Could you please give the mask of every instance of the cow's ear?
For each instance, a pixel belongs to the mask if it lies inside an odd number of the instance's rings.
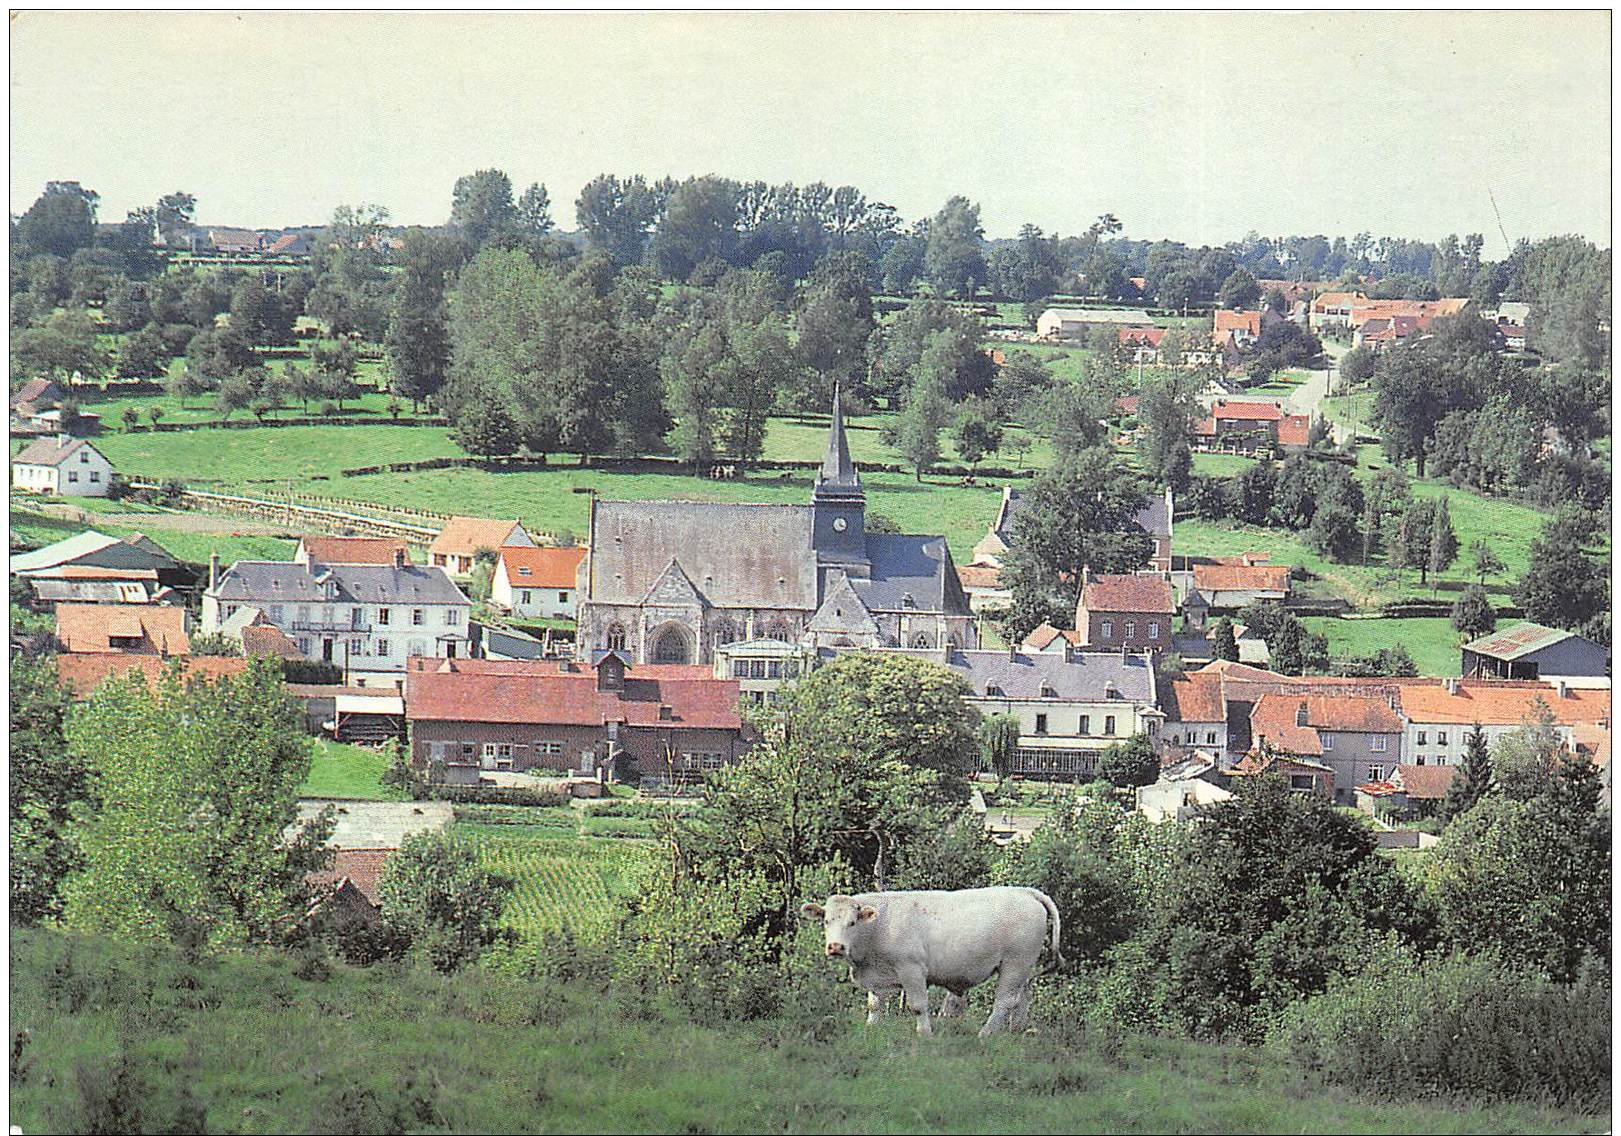
[[[857,917],[859,922],[867,922],[876,918],[878,914],[877,909],[869,905],[861,905],[858,910]]]
[[[823,919],[825,916],[825,910],[821,905],[811,902],[805,902],[800,909],[801,916],[807,919]]]

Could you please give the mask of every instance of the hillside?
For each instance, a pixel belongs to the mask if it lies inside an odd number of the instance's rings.
[[[12,1122],[25,1131],[173,1130],[222,1132],[483,1131],[1028,1131],[1032,1132],[1289,1131],[1602,1131],[1609,1121],[1517,1106],[1382,1103],[1329,1092],[1245,1048],[1046,1034],[978,1043],[960,1023],[923,1043],[895,1019],[870,1032],[857,1025],[857,996],[850,991],[848,1016],[719,1028],[698,1027],[644,1005],[604,1006],[583,992],[477,971],[450,978],[410,970],[312,967],[284,957],[235,957],[189,966],[170,950],[136,948],[45,931],[12,932]]]

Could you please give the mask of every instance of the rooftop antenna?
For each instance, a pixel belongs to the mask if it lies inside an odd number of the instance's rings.
[[[1500,233],[1505,244],[1505,249],[1508,254],[1512,255],[1513,247],[1507,236],[1495,198],[1488,183],[1488,196],[1499,226]]]

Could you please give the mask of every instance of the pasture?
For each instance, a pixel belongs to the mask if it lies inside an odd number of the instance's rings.
[[[334,742],[318,737],[313,743],[314,751],[310,773],[297,792],[300,797],[378,801],[395,801],[408,799],[404,791],[395,787],[382,785],[380,779],[389,766],[388,755],[362,746]]]
[[[1457,634],[1446,617],[1382,618],[1354,619],[1308,616],[1301,619],[1308,631],[1325,633],[1331,657],[1372,655],[1382,648],[1391,648],[1398,644],[1404,646],[1423,675],[1449,677],[1461,674],[1461,659]]]
[[[582,836],[575,833],[579,809],[529,808],[528,823],[492,824],[457,820],[452,831],[475,842],[484,868],[512,877],[516,886],[506,905],[502,923],[517,932],[523,944],[532,945],[567,926],[575,934],[595,938],[608,930],[616,899],[629,891],[636,867],[648,853],[649,843],[632,839]]]

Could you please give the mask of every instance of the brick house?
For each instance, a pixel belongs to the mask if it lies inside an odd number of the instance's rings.
[[[1083,647],[1149,651],[1169,651],[1175,602],[1169,581],[1165,577],[1146,575],[1094,575],[1083,569],[1083,584],[1076,611],[1076,627]]]
[[[753,737],[740,716],[738,680],[715,677],[709,666],[631,666],[619,652],[606,651],[592,662],[411,659],[405,679],[405,704],[414,764],[423,769],[442,761],[449,783],[476,784],[482,771],[522,771],[535,768],[592,772],[605,768],[622,780],[688,779],[726,764],[749,749]]]

